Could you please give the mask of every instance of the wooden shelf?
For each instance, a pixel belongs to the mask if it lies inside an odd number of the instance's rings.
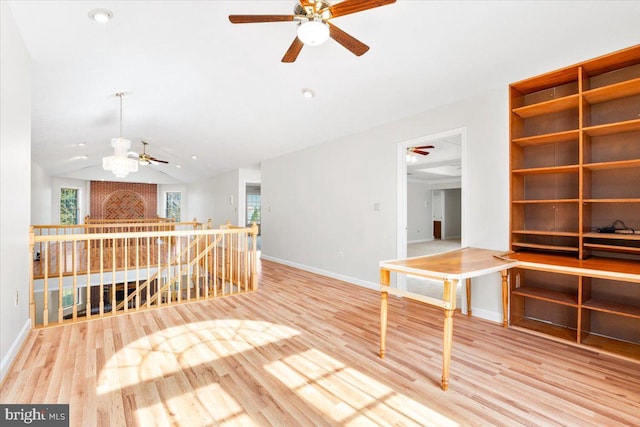
[[[630,240],[635,241],[640,240],[640,234],[631,234],[609,233],[605,233],[589,232],[582,235],[587,238],[607,239],[618,240]]]
[[[610,162],[588,163],[583,165],[584,168],[590,170],[604,170],[625,168],[629,168],[640,167],[640,159],[629,159],[631,160],[616,161]]]
[[[575,294],[566,293],[558,291],[536,287],[530,286],[522,286],[511,291],[513,295],[518,295],[545,301],[574,307],[578,307],[577,289]]]
[[[575,203],[579,202],[579,199],[534,199],[532,200],[513,200],[512,203],[517,204],[548,204],[569,203]]]
[[[635,361],[640,361],[640,344],[632,343],[614,339],[590,333],[586,333],[581,339],[581,344],[601,350],[606,353],[624,357],[625,358]]]
[[[581,307],[593,310],[605,312],[612,314],[620,315],[640,319],[640,307],[598,299],[590,299],[584,303]]]
[[[522,147],[550,144],[551,143],[562,143],[566,142],[577,141],[579,137],[579,129],[547,134],[512,139],[512,143],[516,144]]]
[[[576,237],[580,236],[578,232],[560,231],[554,231],[532,230],[512,230],[512,233],[516,234],[531,235],[559,236]]]
[[[576,342],[577,338],[577,334],[576,330],[570,328],[541,321],[529,318],[523,318],[511,324],[513,326],[537,332],[567,341]]]
[[[619,199],[583,199],[584,204],[585,203],[640,203],[640,198],[625,198],[621,199],[617,198]]]
[[[583,97],[591,104],[600,103],[635,95],[640,94],[640,77],[615,84],[598,88],[584,92],[583,93]]]
[[[512,242],[512,246],[524,248],[543,250],[557,251],[566,252],[578,252],[580,248],[576,247],[562,246],[557,246],[549,244],[545,245],[546,244],[520,243],[522,242]]]
[[[529,118],[549,114],[565,111],[578,108],[579,104],[579,94],[568,96],[534,104],[520,107],[512,109],[513,113],[522,118]]]
[[[587,127],[583,129],[585,133],[592,137],[603,136],[627,132],[640,131],[640,119],[636,119],[632,120],[613,123]]]
[[[590,249],[597,250],[601,250],[613,252],[632,254],[636,254],[640,255],[640,247],[634,247],[615,245],[610,245],[590,243],[584,243],[583,246]]]
[[[564,173],[579,172],[579,165],[567,165],[565,166],[558,166],[548,167],[534,168],[516,169],[512,170],[513,175],[514,174],[528,175],[541,174]]]

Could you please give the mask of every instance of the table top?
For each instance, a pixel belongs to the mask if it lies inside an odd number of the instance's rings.
[[[380,268],[395,272],[407,273],[425,277],[460,280],[500,271],[516,266],[519,261],[500,258],[506,251],[499,251],[469,247],[437,254],[397,260],[380,261]]]

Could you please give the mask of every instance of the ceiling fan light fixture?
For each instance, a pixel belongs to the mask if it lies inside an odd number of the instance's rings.
[[[308,88],[304,88],[303,87],[302,92],[303,97],[308,99],[313,98],[317,95],[315,93],[312,89]]]
[[[330,33],[328,25],[321,20],[311,20],[300,23],[297,30],[297,37],[306,45],[313,46],[317,46],[322,44],[328,40]]]

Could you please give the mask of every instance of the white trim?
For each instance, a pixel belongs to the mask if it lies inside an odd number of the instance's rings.
[[[407,222],[407,178],[406,149],[412,146],[437,140],[456,136],[460,136],[461,142],[461,167],[462,171],[460,189],[461,187],[461,220],[462,226],[461,247],[466,247],[466,235],[468,228],[469,219],[466,212],[467,200],[467,194],[465,190],[465,185],[468,173],[467,168],[467,129],[465,126],[456,128],[400,142],[397,145],[397,251],[396,255],[397,259],[404,259],[407,255]],[[406,290],[406,277],[403,275],[398,275],[397,280],[397,287],[402,290]]]
[[[480,308],[476,308],[472,306],[472,317],[476,317],[480,318],[497,323],[502,324],[503,320],[503,316],[502,312],[495,312]]]
[[[305,265],[261,254],[261,259],[278,263],[320,275],[332,278],[377,291],[380,289],[380,284],[362,280],[349,276],[347,276]]]
[[[412,244],[423,243],[435,241],[434,240],[433,236],[432,238],[423,239],[419,239],[415,240],[407,241],[407,245]]]
[[[9,348],[8,352],[5,355],[0,363],[0,383],[2,383],[12,364],[25,341],[31,329],[31,319],[27,319],[23,327],[18,335]]]

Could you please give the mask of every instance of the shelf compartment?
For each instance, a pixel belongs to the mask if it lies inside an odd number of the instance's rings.
[[[584,184],[584,190],[583,199],[588,200],[598,199],[603,200],[614,200],[618,199],[627,200],[634,200],[640,198],[640,180],[640,159],[621,162],[613,162],[585,165],[583,176]],[[608,220],[609,223],[616,219],[624,221],[629,226],[633,226],[614,213],[610,213],[613,217]],[[638,219],[638,211],[634,214],[630,214],[630,219]],[[618,206],[615,210],[619,210],[622,206]],[[598,205],[605,205],[600,203]]]
[[[563,143],[573,141],[579,139],[579,131],[576,129],[566,131],[540,135],[512,139],[512,142],[517,145],[523,147],[556,143]]]
[[[590,347],[629,359],[636,361],[640,361],[640,344],[633,343],[610,338],[591,333],[584,333],[581,339],[581,344]]]
[[[640,318],[633,316],[625,316],[618,313],[612,313],[605,311],[601,311],[583,307],[581,310],[582,324],[581,337],[592,334],[611,339],[610,343],[614,345],[621,341],[631,343],[636,343],[640,351]],[[585,343],[582,337],[580,342]]]
[[[614,123],[591,126],[583,128],[584,132],[590,136],[602,136],[623,133],[636,131],[640,131],[640,119],[636,119],[632,120],[624,121]]]
[[[640,319],[640,307],[636,306],[599,299],[594,299],[592,298],[585,302],[582,307],[587,309],[599,311]]]
[[[512,110],[514,114],[524,119],[561,112],[578,108],[579,104],[579,97],[578,93],[573,95],[567,96],[533,104],[515,108]]]
[[[601,87],[583,92],[584,99],[585,99],[591,104],[606,102],[617,99],[640,94],[640,77],[610,85]]]
[[[584,118],[584,126],[588,127],[593,126],[629,121],[637,119],[640,113],[640,94],[634,95],[595,104],[589,105],[587,113]]]
[[[539,333],[546,336],[550,336],[559,339],[572,342],[577,342],[577,331],[568,327],[557,325],[529,318],[523,318],[516,321],[512,321],[511,326]]]
[[[512,169],[517,170],[526,170],[544,168],[555,168],[579,165],[579,149],[578,138],[571,141],[556,143],[541,144],[521,146],[513,146],[511,151],[512,159]]]
[[[511,294],[550,302],[574,307],[578,307],[577,295],[569,293],[546,289],[529,286],[524,286],[515,289]]]

